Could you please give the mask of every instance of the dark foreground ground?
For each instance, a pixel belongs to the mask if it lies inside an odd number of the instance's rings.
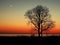
[[[0,44],[8,44],[9,42],[9,44],[13,43],[13,45],[17,44],[18,45],[19,44],[24,45],[22,44],[27,45],[25,44],[32,45],[36,45],[43,44],[41,45],[45,44],[43,45],[49,44],[47,45],[52,44],[50,45],[55,44],[53,45],[58,44],[56,45],[60,44],[60,36],[54,36],[42,37],[35,37],[31,36],[33,37],[21,36],[20,37],[18,36],[12,37],[14,36],[10,37],[12,36],[9,37],[5,36],[7,37],[1,36],[0,37]]]

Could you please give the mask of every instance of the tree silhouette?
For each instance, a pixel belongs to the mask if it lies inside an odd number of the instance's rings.
[[[48,8],[41,5],[39,5],[34,8],[30,10],[28,10],[25,14],[26,18],[27,16],[31,24],[32,23],[34,25],[36,30],[38,30],[38,35],[40,38],[40,33],[42,37],[42,31],[47,30],[48,30],[54,27],[54,23],[51,19],[51,15],[49,13],[49,9]]]

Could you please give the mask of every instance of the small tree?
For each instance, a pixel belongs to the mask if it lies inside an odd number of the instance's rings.
[[[42,37],[42,31],[52,29],[50,28],[54,27],[54,22],[50,19],[51,15],[50,16],[48,8],[41,5],[39,5],[37,6],[36,7],[32,9],[27,11],[25,15],[27,18],[28,16],[28,18],[33,25],[35,26],[36,30],[38,30],[38,35],[40,38],[40,33]]]

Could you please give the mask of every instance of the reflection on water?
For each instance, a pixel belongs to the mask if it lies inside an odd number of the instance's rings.
[[[38,36],[38,34],[33,34],[35,35],[29,34],[0,34],[0,36]],[[43,34],[43,36],[60,36],[60,34]]]

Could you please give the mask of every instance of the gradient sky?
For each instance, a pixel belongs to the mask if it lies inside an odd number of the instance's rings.
[[[8,33],[6,32],[10,33],[8,32],[12,33],[10,32],[15,33],[13,32],[17,33],[15,32],[24,33],[29,33],[30,31],[31,26],[28,26],[27,23],[28,22],[27,19],[25,19],[24,15],[27,10],[28,12],[28,10],[33,8],[37,6],[37,5],[41,5],[46,6],[49,8],[50,12],[51,16],[52,15],[51,19],[57,23],[55,23],[55,27],[52,31],[52,32],[59,33],[60,33],[60,27],[59,29],[60,25],[60,19],[59,21],[60,17],[60,0],[0,0],[0,32],[3,33]],[[27,30],[27,31],[26,32],[26,30]],[[54,30],[55,31],[53,31],[53,30]]]

